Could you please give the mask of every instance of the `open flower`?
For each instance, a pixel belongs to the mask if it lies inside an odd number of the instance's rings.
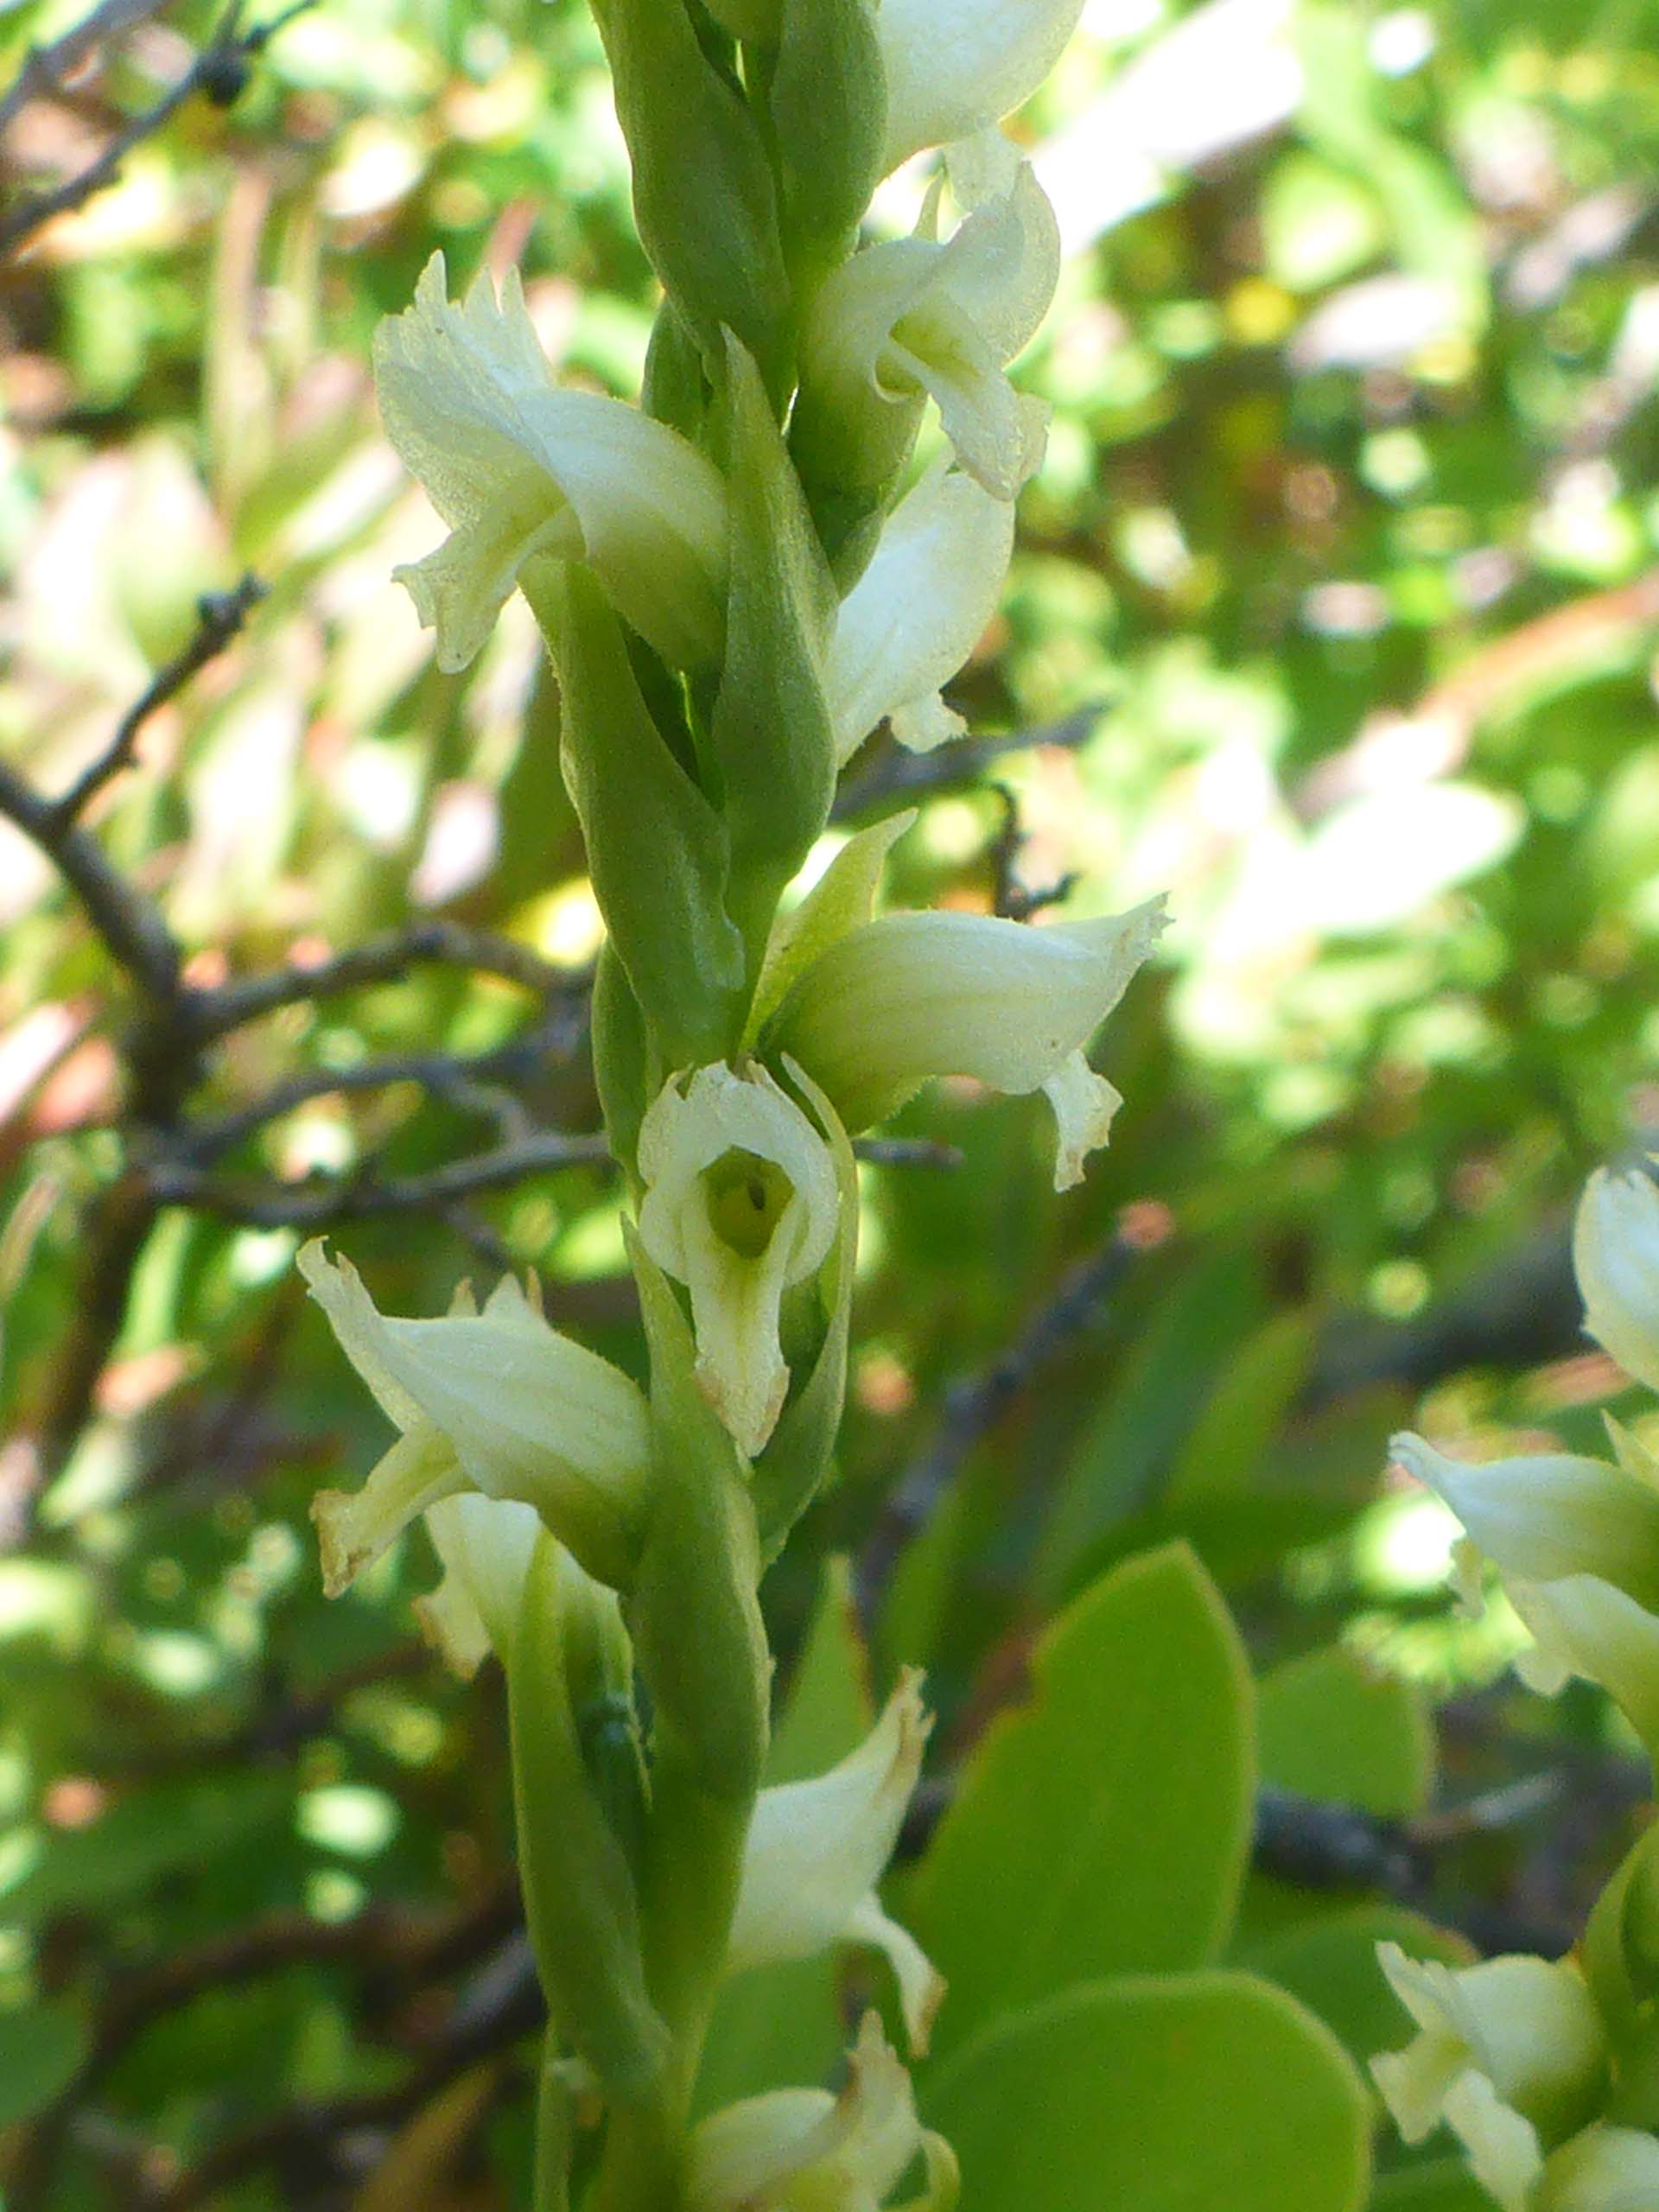
[[[925,751],[962,734],[966,725],[938,696],[939,688],[962,667],[996,611],[1013,549],[1013,504],[985,490],[972,476],[939,462],[923,477],[888,518],[869,567],[840,607],[828,658],[826,683],[839,759],[844,762],[885,717],[900,744]]]
[[[879,2212],[919,2152],[926,2169],[923,2193],[906,2201],[902,2212],[953,2212],[959,2190],[957,2162],[944,2139],[918,2124],[909,2075],[883,2037],[876,2017],[867,2015],[849,2060],[849,2080],[838,2098],[822,2089],[782,2089],[739,2103],[703,2120],[692,2138],[686,2199],[690,2212]]]
[[[811,448],[845,454],[844,467],[880,442],[871,424],[871,395],[899,410],[932,397],[961,465],[996,498],[1012,499],[1040,461],[1046,416],[1040,403],[1017,395],[1003,371],[1033,336],[1052,302],[1059,270],[1059,239],[1054,213],[1027,163],[1018,163],[1006,188],[972,209],[948,241],[935,238],[938,194],[931,194],[918,235],[868,245],[834,270],[817,296],[802,349],[801,423]]]
[[[912,1937],[883,1912],[875,1886],[895,1847],[903,1817],[917,1784],[930,1723],[921,1700],[919,1674],[907,1672],[865,1742],[823,1776],[761,1791],[751,1821],[728,1959],[730,1971],[810,1956],[837,1944],[867,1944],[885,1951],[895,1972],[912,2050],[922,2053],[945,1986]]]
[[[810,1277],[824,1263],[835,1238],[840,1211],[835,1162],[825,1138],[764,1068],[717,1064],[671,1079],[644,1116],[638,1141],[638,1168],[645,1189],[638,1219],[641,1242],[658,1266],[689,1287],[696,1344],[698,1385],[742,1450],[752,1458],[769,1438],[785,1402],[789,1376],[779,1341],[780,1309],[785,1289]]]
[[[423,272],[412,308],[382,324],[376,340],[376,376],[384,423],[392,443],[453,532],[442,546],[416,565],[399,570],[423,621],[436,628],[439,666],[463,669],[482,647],[526,560],[539,553],[588,561],[624,616],[675,666],[711,662],[721,646],[727,550],[724,488],[712,464],[677,432],[616,399],[559,389],[530,321],[517,273],[509,273],[499,300],[482,272],[460,306],[448,302],[443,257],[435,254]]]
[[[1014,111],[1046,79],[1072,35],[1082,10],[1082,0],[882,0],[876,23],[887,81],[888,126],[885,169],[890,169],[918,150],[970,137]]]
[[[849,1128],[856,1132],[893,1112],[931,1077],[971,1076],[1007,1094],[1046,1093],[1057,1123],[1056,1189],[1065,1190],[1081,1179],[1086,1154],[1106,1142],[1120,1094],[1085,1061],[1083,1048],[1118,1001],[1164,926],[1162,901],[1153,901],[1119,917],[1042,928],[949,911],[887,915],[847,931],[801,973],[774,1019],[770,1038],[822,1086]]]
[[[1526,2212],[1548,2149],[1563,2141],[1590,2118],[1606,2081],[1607,2050],[1599,2014],[1576,1966],[1522,1956],[1503,1957],[1460,1969],[1410,1959],[1394,1943],[1379,1945],[1378,1958],[1397,1997],[1418,2024],[1419,2033],[1408,2048],[1376,2058],[1371,2071],[1405,2141],[1418,2143],[1444,2120],[1461,2139],[1476,2177],[1507,2212]]]
[[[1576,1214],[1573,1245],[1574,1269],[1586,1306],[1586,1328],[1629,1376],[1659,1390],[1659,1190],[1646,1173],[1615,1173],[1603,1169],[1591,1177]]]
[[[607,1362],[554,1331],[510,1279],[499,1285],[481,1313],[461,1309],[440,1319],[405,1319],[380,1316],[349,1262],[331,1263],[319,1242],[302,1249],[297,1263],[347,1356],[401,1435],[357,1493],[321,1492],[312,1506],[321,1540],[325,1586],[335,1595],[376,1559],[412,1518],[468,1490],[531,1506],[591,1573],[615,1586],[627,1581],[641,1535],[650,1446],[647,1410],[638,1387]]]
[[[1533,1687],[1553,1691],[1573,1674],[1598,1682],[1616,1700],[1655,1754],[1659,1756],[1659,1492],[1651,1463],[1633,1440],[1615,1430],[1619,1465],[1565,1455],[1528,1455],[1477,1465],[1451,1459],[1414,1435],[1396,1436],[1390,1444],[1391,1456],[1441,1497],[1461,1520],[1475,1548],[1497,1567],[1512,1605],[1537,1641],[1522,1669]]]

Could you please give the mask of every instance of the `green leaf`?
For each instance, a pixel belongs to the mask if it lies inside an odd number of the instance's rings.
[[[887,114],[884,67],[871,0],[787,0],[781,15],[781,38],[768,100],[778,149],[785,235],[791,258],[828,262],[855,234],[881,173]]]
[[[1359,2212],[1368,2191],[1370,2120],[1367,2097],[1351,2065],[1329,2032],[1290,1999],[1248,1976],[1208,1971],[1168,1980],[1139,1977],[1076,1989],[1005,2019],[926,2082],[921,2096],[925,2119],[954,2145],[963,2172],[961,2212]]]
[[[53,2101],[71,2082],[91,2048],[86,2023],[74,2008],[66,2004],[36,2005],[29,2011],[0,2015],[0,2128],[7,2127],[34,2114]]]
[[[1257,1745],[1262,1779],[1312,1797],[1351,1806],[1385,1818],[1406,1818],[1422,1810],[1428,1802],[1436,1768],[1433,1726],[1421,1696],[1411,1685],[1379,1671],[1345,1647],[1336,1647],[1291,1660],[1268,1673],[1258,1685]]]
[[[1372,2201],[1371,2212],[1492,2212],[1492,2199],[1475,2183],[1465,2162],[1459,2157],[1440,2158],[1380,2178]]]
[[[854,1594],[850,1561],[838,1554],[824,1560],[817,1603],[770,1748],[766,1778],[769,1786],[809,1778],[827,1770],[861,1742],[875,1719],[868,1659]]]
[[[284,1778],[242,1776],[234,1780],[159,1784],[122,1799],[87,1827],[53,1834],[37,1854],[18,1855],[19,1878],[0,1894],[0,1924],[34,1923],[63,1912],[97,1910],[144,1892],[162,1878],[184,1870],[194,1872],[247,1845],[256,1834],[286,1820],[292,1806],[292,1787]]]
[[[1128,1563],[1079,1599],[1053,1625],[1034,1652],[1031,1700],[995,1720],[960,1776],[956,1794],[907,1902],[912,1929],[951,1986],[938,2030],[940,2045],[958,2044],[1006,2011],[1079,1983],[1126,1972],[1169,1972],[1213,1961],[1227,1941],[1251,1834],[1254,1790],[1249,1681],[1236,1632],[1213,1584],[1185,1548],[1175,1548]]]
[[[1391,1990],[1376,1961],[1376,1945],[1383,1941],[1396,1942],[1411,1956],[1454,1965],[1469,1964],[1473,1957],[1468,1943],[1401,1906],[1365,1904],[1310,1919],[1237,1951],[1234,1962],[1274,1982],[1320,2018],[1359,2063],[1405,2044],[1413,2033],[1413,2024]]]
[[[1176,1510],[1247,1485],[1301,1392],[1316,1339],[1316,1320],[1304,1311],[1275,1314],[1247,1338],[1231,1357],[1176,1459],[1162,1491],[1166,1503]]]

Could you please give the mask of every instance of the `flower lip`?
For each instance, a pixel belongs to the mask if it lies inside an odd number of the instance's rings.
[[[827,1141],[764,1067],[717,1063],[672,1077],[643,1117],[637,1158],[645,1192],[639,1215],[639,1237],[653,1261],[690,1290],[698,1352],[697,1382],[739,1445],[751,1457],[765,1445],[780,1414],[789,1382],[779,1336],[782,1294],[822,1267],[835,1239],[841,1206],[834,1163]]]

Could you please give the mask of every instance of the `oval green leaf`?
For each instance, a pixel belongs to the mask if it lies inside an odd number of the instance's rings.
[[[1370,2119],[1366,2097],[1354,2069],[1331,2034],[1291,1999],[1247,1975],[1206,1972],[1166,1980],[1139,1977],[1073,1990],[1007,2018],[960,2053],[923,2090],[925,2118],[952,2143],[963,2166],[964,2212],[1358,2212],[1369,2195]]]

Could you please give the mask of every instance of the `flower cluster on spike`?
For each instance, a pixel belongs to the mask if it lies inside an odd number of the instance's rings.
[[[891,816],[819,855],[842,768],[879,728],[922,750],[963,728],[941,696],[994,613],[1012,552],[1014,500],[1042,456],[1044,412],[1007,375],[1052,302],[1059,263],[1054,213],[1001,122],[1040,84],[1072,33],[1082,0],[593,0],[631,156],[639,230],[663,288],[640,407],[559,385],[514,275],[453,301],[439,256],[376,346],[384,424],[449,534],[403,576],[448,671],[474,660],[509,595],[524,592],[560,683],[560,758],[607,931],[592,1007],[595,1082],[629,1203],[628,1247],[645,1326],[644,1385],[555,1330],[515,1284],[428,1321],[383,1318],[352,1269],[311,1246],[300,1262],[344,1350],[399,1433],[360,1491],[316,1500],[327,1585],[340,1590],[423,1521],[443,1572],[422,1617],[463,1672],[493,1652],[505,1671],[525,1907],[550,2019],[537,2157],[537,2212],[581,2199],[607,2212],[875,2212],[908,2185],[912,2212],[947,2212],[957,2192],[953,2156],[918,2120],[906,2064],[871,2015],[840,2089],[786,2084],[691,2126],[699,2056],[726,1976],[844,1945],[884,1958],[908,2052],[924,2051],[943,1984],[878,1894],[928,1735],[918,1681],[903,1679],[864,1745],[818,1780],[765,1787],[771,1665],[756,1592],[761,1574],[826,1477],[843,1402],[860,1195],[851,1140],[942,1075],[1048,1100],[1058,1189],[1080,1179],[1120,1101],[1085,1051],[1158,938],[1160,906],[1038,927],[965,912],[876,912],[886,858],[911,817]],[[936,159],[912,235],[867,243],[861,221],[881,178],[928,149]]]
[[[1410,2047],[1375,2061],[1376,2081],[1403,2137],[1414,2144],[1444,2120],[1461,2142],[1472,2175],[1503,2212],[1636,2212],[1659,2201],[1659,1827],[1649,1827],[1603,1893],[1576,1957],[1561,1962],[1510,1956],[1456,1970],[1382,1947],[1385,1975],[1420,2031]],[[1659,1758],[1659,1465],[1634,1434],[1609,1417],[1611,1461],[1555,1453],[1474,1464],[1449,1457],[1414,1434],[1394,1439],[1394,1458],[1450,1506],[1468,1533],[1458,1553],[1469,1603],[1480,1604],[1484,1563],[1490,1562],[1533,1641],[1516,1664],[1531,1686],[1552,1693],[1576,1675],[1600,1685],[1623,1710],[1652,1758]],[[1573,1256],[1589,1332],[1634,1381],[1659,1390],[1659,1190],[1647,1172],[1592,1176],[1577,1211]]]

